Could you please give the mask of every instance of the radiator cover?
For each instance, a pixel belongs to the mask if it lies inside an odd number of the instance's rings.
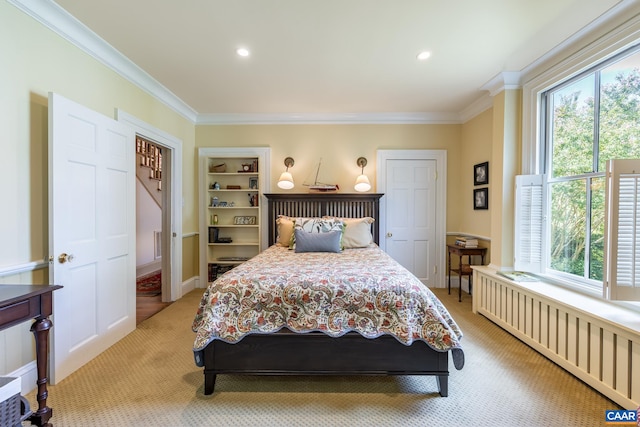
[[[639,330],[593,314],[587,309],[572,306],[558,299],[545,295],[550,285],[538,283],[517,283],[496,274],[495,270],[488,267],[474,267],[473,312],[484,316],[578,378],[626,409],[640,407],[640,335]]]

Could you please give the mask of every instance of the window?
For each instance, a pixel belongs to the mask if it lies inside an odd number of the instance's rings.
[[[602,291],[606,271],[605,168],[608,159],[640,159],[640,49],[635,47],[612,58],[575,77],[552,88],[542,94],[541,101],[543,164],[540,185],[531,187],[540,189],[533,193],[543,204],[539,213],[541,218],[525,226],[521,219],[517,219],[516,242],[529,242],[526,230],[540,226],[539,262],[530,257],[536,251],[525,253],[516,249],[516,268],[536,271],[551,276]],[[518,183],[519,191],[532,184],[520,179]],[[527,215],[536,214],[534,199]]]

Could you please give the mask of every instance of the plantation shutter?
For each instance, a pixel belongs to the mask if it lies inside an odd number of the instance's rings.
[[[640,220],[638,216],[640,212],[640,159],[626,160],[608,160],[606,166],[606,185],[605,194],[606,198],[605,217],[605,262],[603,284],[604,297],[611,300],[640,301]]]
[[[541,273],[543,256],[542,247],[543,242],[544,202],[544,175],[516,175],[515,222],[515,252],[514,267],[516,271],[524,271],[534,273]]]

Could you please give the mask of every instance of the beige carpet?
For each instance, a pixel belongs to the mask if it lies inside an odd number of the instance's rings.
[[[482,317],[471,313],[471,298],[465,294],[462,304],[457,301],[457,292],[447,296],[446,290],[435,290],[463,329],[466,366],[458,372],[450,361],[449,397],[443,398],[437,394],[436,380],[431,377],[292,377],[218,376],[215,394],[203,396],[203,373],[193,362],[191,322],[202,290],[196,290],[139,325],[137,330],[57,385],[50,386],[48,403],[53,409],[52,423],[56,426],[400,426],[603,426],[605,409],[621,408]],[[33,393],[27,396],[35,407],[35,397]]]

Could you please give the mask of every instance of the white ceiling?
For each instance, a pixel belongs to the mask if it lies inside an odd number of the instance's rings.
[[[542,56],[575,35],[621,0],[386,0],[55,0],[58,4],[174,94],[202,117],[233,115],[276,116],[387,114],[392,113],[457,115],[487,93],[480,88],[502,72],[524,70]],[[242,59],[234,52],[240,45],[251,50],[251,56]],[[415,56],[424,49],[431,52],[431,58],[421,63]]]

